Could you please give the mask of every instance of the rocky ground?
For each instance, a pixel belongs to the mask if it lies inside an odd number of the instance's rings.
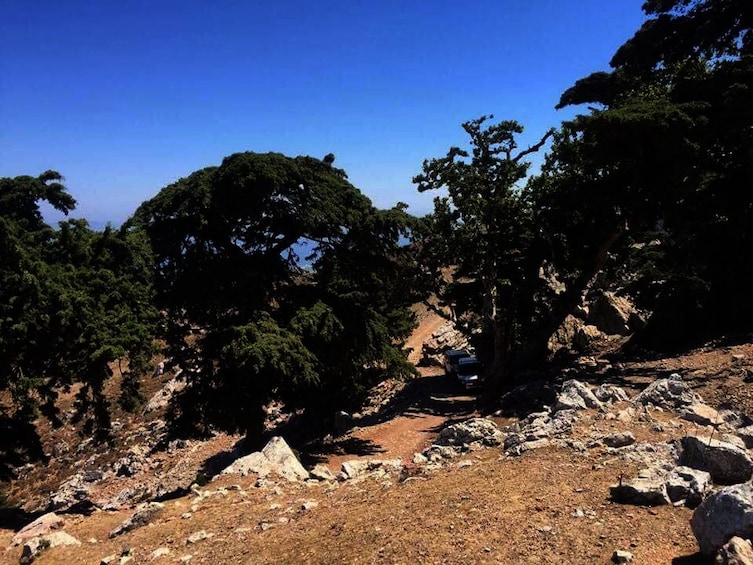
[[[52,456],[49,465],[29,467],[5,490],[26,512],[6,513],[0,528],[0,562],[19,563],[26,554],[38,554],[34,563],[517,563],[608,563],[631,558],[633,563],[712,563],[731,514],[745,514],[746,484],[752,472],[750,416],[753,412],[752,384],[746,382],[753,367],[753,341],[717,343],[681,355],[647,358],[594,355],[577,359],[562,371],[555,387],[516,390],[498,412],[482,413],[475,397],[460,390],[435,367],[421,367],[421,376],[406,383],[386,382],[375,389],[371,405],[345,423],[350,430],[301,455],[302,467],[283,441],[239,461],[238,437],[218,435],[206,441],[166,441],[158,411],[130,420],[122,416],[121,443],[104,454],[75,444],[72,436],[48,434],[46,448]],[[438,334],[443,322],[438,316],[423,311],[421,325],[412,342],[416,362],[420,357],[420,345]],[[154,393],[170,378],[167,374],[148,383]],[[708,502],[726,487],[720,507],[711,507]],[[29,531],[20,527],[53,510]],[[545,399],[543,404],[528,403],[533,396]]]

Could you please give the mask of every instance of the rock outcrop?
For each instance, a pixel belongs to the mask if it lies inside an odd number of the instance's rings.
[[[440,433],[435,443],[438,445],[447,446],[462,447],[466,450],[475,446],[485,446],[489,447],[499,445],[504,441],[504,435],[493,421],[481,418],[475,418],[463,422],[452,424],[444,428]]]
[[[439,327],[422,346],[421,357],[419,364],[425,366],[442,366],[442,354],[449,349],[467,349],[469,346],[469,341],[467,337],[456,328],[454,323],[449,322]]]
[[[690,389],[679,374],[675,373],[666,378],[658,379],[652,383],[632,399],[634,404],[651,405],[665,409],[671,409],[678,410],[697,403],[701,402],[700,397]]]
[[[77,539],[63,531],[58,531],[52,533],[32,538],[25,542],[20,559],[20,565],[27,565],[32,563],[41,554],[48,549],[60,546],[72,546],[81,545],[81,542]]]
[[[695,510],[690,522],[691,528],[703,553],[707,555],[712,555],[720,549],[734,536],[747,537],[753,532],[753,486],[750,482],[724,488],[706,498]]]
[[[681,439],[682,451],[680,458],[680,464],[696,469],[709,472],[714,483],[722,485],[730,485],[742,483],[750,480],[753,475],[753,461],[746,451],[734,444],[712,439],[695,436],[686,436]]]
[[[186,387],[186,380],[176,377],[170,380],[158,391],[154,394],[143,408],[142,413],[146,415],[166,408],[174,396]]]
[[[224,475],[231,474],[239,474],[243,476],[253,473],[264,479],[272,473],[290,481],[297,481],[309,478],[309,472],[305,469],[282,437],[274,436],[265,446],[261,452],[255,452],[239,458],[220,473]]]
[[[571,379],[563,383],[554,407],[554,411],[567,410],[572,410],[591,409],[604,410],[604,405],[597,398],[588,386],[577,380]]]
[[[113,538],[136,529],[144,526],[148,524],[164,510],[164,505],[157,502],[150,502],[138,506],[135,512],[126,520],[109,533],[109,537]]]

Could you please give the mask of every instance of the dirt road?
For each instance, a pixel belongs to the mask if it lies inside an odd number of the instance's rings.
[[[431,367],[419,367],[420,376],[410,380],[378,413],[356,420],[356,426],[344,437],[336,441],[326,459],[327,466],[334,471],[338,471],[343,461],[360,458],[394,459],[399,457],[405,462],[410,462],[414,454],[428,447],[447,421],[464,420],[478,414],[477,397],[464,391],[458,383],[447,378],[441,368]],[[423,312],[419,326],[405,345],[413,350],[409,358],[414,363],[418,361],[423,342],[446,321],[435,313]]]

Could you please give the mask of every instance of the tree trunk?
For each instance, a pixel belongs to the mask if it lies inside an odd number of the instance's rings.
[[[596,276],[605,266],[610,249],[626,230],[626,225],[619,225],[603,239],[599,245],[595,246],[586,265],[572,284],[568,285],[565,291],[554,304],[547,320],[531,341],[521,359],[524,366],[529,366],[545,360],[548,353],[548,342],[551,337],[563,323],[566,317],[574,311],[577,306],[581,304],[584,292]]]
[[[491,369],[487,373],[484,388],[484,400],[488,403],[495,401],[500,395],[508,378],[509,373],[510,355],[511,349],[509,335],[505,324],[501,319],[496,319],[492,321],[493,343],[493,361]]]

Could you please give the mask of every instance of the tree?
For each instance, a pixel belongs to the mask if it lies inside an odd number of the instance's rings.
[[[0,362],[0,390],[10,393],[11,405],[6,407],[7,417],[21,426],[35,418],[39,410],[55,424],[60,424],[55,403],[59,389],[78,384],[77,416],[87,422],[86,432],[104,438],[109,428],[109,409],[103,386],[112,375],[112,363],[123,362],[122,403],[131,409],[138,400],[138,380],[147,366],[152,350],[152,326],[156,313],[152,304],[150,253],[143,234],[118,232],[109,228],[102,232],[93,232],[83,220],[66,221],[56,230],[45,223],[39,209],[39,202],[46,201],[66,214],[74,208],[75,201],[66,190],[58,173],[49,171],[35,178],[26,176],[0,179]]]
[[[552,186],[566,184],[590,208],[597,202],[600,190],[610,195],[609,201],[593,209],[591,217],[610,218],[609,209],[619,210],[623,227],[630,227],[630,237],[636,241],[659,238],[663,284],[648,285],[638,281],[645,304],[655,310],[645,336],[655,344],[676,332],[667,331],[678,324],[699,329],[694,337],[707,337],[721,331],[746,329],[751,318],[743,282],[752,274],[745,255],[753,237],[750,227],[753,215],[747,189],[753,179],[751,164],[751,130],[753,122],[749,101],[753,92],[753,12],[749,2],[737,0],[705,1],[655,0],[643,6],[650,18],[615,54],[610,73],[593,73],[564,93],[559,106],[587,103],[598,105],[566,126],[569,138],[556,144],[546,175]],[[602,237],[603,249],[618,251],[613,243]],[[575,175],[588,178],[578,190]],[[561,222],[562,214],[556,211],[549,216]],[[659,278],[654,270],[647,275]]]
[[[187,369],[188,386],[176,413],[177,421],[246,432],[253,441],[259,438],[264,408],[271,400],[281,400],[291,407],[304,407],[311,413],[321,413],[355,400],[373,370],[404,373],[408,366],[400,345],[412,323],[407,307],[410,291],[406,274],[412,266],[401,241],[410,220],[402,208],[380,212],[348,181],[344,172],[332,166],[334,158],[288,157],[275,153],[241,153],[228,156],[219,167],[205,168],[163,189],[157,196],[141,205],[127,225],[145,229],[155,251],[160,305],[168,310],[176,330],[169,338],[175,360]],[[187,342],[184,329],[191,325],[200,327],[204,337]]]
[[[492,341],[491,365],[487,382],[490,396],[498,393],[508,374],[512,353],[519,346],[521,326],[527,322],[520,317],[531,312],[528,303],[538,285],[538,265],[528,252],[533,232],[530,211],[521,194],[519,183],[526,178],[530,164],[523,159],[541,148],[553,133],[548,131],[537,144],[526,149],[518,149],[516,138],[524,129],[515,121],[505,121],[485,126],[491,115],[462,124],[470,139],[471,152],[453,146],[445,157],[424,161],[423,173],[413,178],[420,191],[445,189],[448,195],[435,198],[433,214],[426,220],[430,230],[423,247],[429,256],[425,264],[437,267],[455,266],[455,281],[470,280],[479,286],[481,302],[475,306],[481,317],[481,325]]]

